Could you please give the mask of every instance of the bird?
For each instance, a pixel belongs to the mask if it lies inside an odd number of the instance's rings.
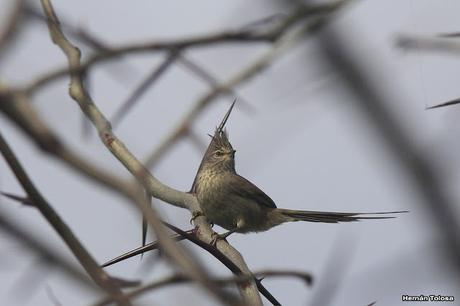
[[[297,210],[278,208],[273,200],[257,186],[236,172],[235,165],[235,151],[228,138],[228,134],[224,127],[236,101],[234,101],[221,122],[211,137],[209,145],[203,157],[192,185],[190,192],[196,196],[202,213],[212,224],[216,224],[228,231],[217,235],[216,239],[224,239],[233,233],[245,233],[266,231],[285,222],[304,221],[310,222],[329,223],[352,222],[367,219],[385,219],[394,218],[393,214],[403,213],[408,211],[398,211],[367,213],[339,212]]]

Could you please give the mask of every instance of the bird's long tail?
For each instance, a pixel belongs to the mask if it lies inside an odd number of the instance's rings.
[[[347,222],[351,222],[368,219],[388,219],[395,218],[394,214],[405,213],[409,211],[375,212],[377,213],[356,213],[334,212],[308,211],[297,210],[283,209],[278,208],[277,210],[286,218],[284,221],[304,221],[311,222],[332,223]]]

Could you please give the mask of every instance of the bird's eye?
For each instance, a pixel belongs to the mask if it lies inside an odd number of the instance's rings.
[[[222,156],[223,154],[223,152],[219,150],[220,151],[216,151],[214,154],[217,156]]]

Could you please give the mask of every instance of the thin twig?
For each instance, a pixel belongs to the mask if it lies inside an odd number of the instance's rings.
[[[155,82],[159,80],[162,75],[169,69],[176,59],[179,53],[175,51],[171,51],[170,54],[165,57],[164,61],[149,74],[136,88],[125,101],[121,103],[121,105],[115,113],[111,121],[111,122],[114,127],[119,124],[122,119],[134,106],[139,99],[148,89],[148,88],[153,86]]]
[[[452,100],[435,105],[427,107],[426,108],[427,110],[431,109],[440,108],[448,106],[456,105],[460,103],[460,98],[459,98]]]
[[[88,47],[93,49],[96,51],[102,51],[110,49],[107,44],[97,37],[83,28],[80,27],[76,27],[64,21],[67,19],[65,17],[63,22],[61,19],[61,27],[63,28],[64,32],[75,38],[79,41],[83,43]],[[113,73],[108,73],[108,75],[118,81],[122,85],[126,84],[127,78],[122,78],[123,75],[126,74],[127,70],[132,74],[136,71],[135,67],[126,62],[120,62],[119,60],[116,64],[118,65],[123,64],[123,70],[124,74],[119,71],[115,71],[115,69],[113,69]],[[31,4],[26,3],[24,10],[28,17],[31,17],[46,25],[46,17]],[[113,67],[113,66],[107,69],[109,72]]]
[[[177,59],[179,64],[193,73],[211,86],[211,89],[214,89],[219,86],[219,82],[216,77],[215,77],[201,66],[190,59],[183,54],[180,54]],[[240,106],[246,109],[251,112],[255,112],[255,108],[243,97],[237,93],[235,89],[231,88],[227,88],[224,93],[232,96],[238,100]]]
[[[120,262],[138,255],[144,254],[146,252],[159,249],[160,246],[157,240],[153,242],[149,243],[133,250],[127,252],[108,261],[101,265],[101,267],[107,267]],[[187,238],[179,234],[177,234],[170,237],[174,240],[177,241],[181,241]],[[192,231],[185,231],[191,234]]]
[[[56,296],[52,289],[48,284],[46,287],[46,293],[48,297],[54,306],[62,306],[62,305]]]

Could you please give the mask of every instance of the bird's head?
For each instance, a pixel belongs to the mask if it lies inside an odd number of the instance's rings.
[[[227,132],[219,129],[216,129],[209,146],[205,154],[203,166],[207,168],[211,167],[226,171],[235,171],[235,163],[234,159],[236,150],[234,150],[230,142],[229,143]]]

